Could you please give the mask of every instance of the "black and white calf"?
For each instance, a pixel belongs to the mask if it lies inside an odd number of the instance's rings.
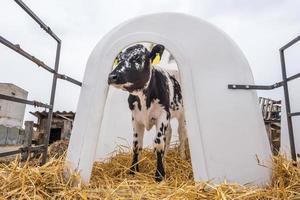
[[[157,162],[157,167],[155,175],[155,179],[159,181],[163,180],[165,173],[163,163],[163,158],[170,143],[172,131],[170,124],[170,119],[175,117],[178,121],[178,129],[180,144],[180,154],[183,159],[186,159],[185,150],[185,145],[187,141],[184,112],[183,111],[183,103],[181,89],[179,82],[166,71],[157,66],[153,66],[152,63],[156,56],[161,56],[164,50],[164,46],[160,45],[153,46],[151,53],[142,44],[137,44],[126,49],[119,53],[115,62],[116,67],[109,75],[108,80],[108,84],[115,86],[117,88],[130,92],[128,100],[129,107],[132,112],[133,138],[133,159],[131,169],[132,174],[139,170],[137,162],[138,162],[139,153],[142,149],[143,145],[143,138],[145,129],[150,130],[155,124],[156,128],[156,135],[154,141],[154,150],[156,154]]]

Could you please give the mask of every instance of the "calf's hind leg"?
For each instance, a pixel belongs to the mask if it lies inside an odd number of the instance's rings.
[[[156,156],[157,162],[157,166],[155,176],[155,180],[159,182],[163,180],[165,176],[165,172],[163,162],[163,160],[165,152],[166,136],[165,134],[169,124],[169,116],[166,111],[165,113],[161,114],[161,116],[157,119],[156,126],[156,136],[154,140],[154,148]]]
[[[170,123],[169,123],[167,127],[167,129],[165,135],[166,139],[165,148],[165,155],[167,155],[168,149],[169,149],[172,136],[172,129]]]
[[[183,113],[178,119],[178,127],[179,143],[179,150],[181,159],[186,160],[187,158],[186,146],[187,148],[188,146],[188,140],[187,136],[186,123],[185,118]]]

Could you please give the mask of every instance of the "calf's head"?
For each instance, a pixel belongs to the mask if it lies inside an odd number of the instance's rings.
[[[146,88],[148,82],[150,81],[152,71],[151,65],[154,59],[156,59],[159,55],[159,59],[162,55],[164,50],[164,46],[159,44],[154,46],[150,53],[146,47],[140,44],[138,44],[128,48],[124,50],[119,53],[115,60],[115,64],[116,66],[113,71],[109,74],[108,79],[108,84],[113,86],[127,91],[131,93],[132,92]]]

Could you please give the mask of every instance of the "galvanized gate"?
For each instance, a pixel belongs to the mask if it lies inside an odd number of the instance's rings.
[[[18,53],[31,61],[40,67],[53,74],[51,94],[50,100],[48,104],[33,100],[27,100],[6,95],[0,94],[0,99],[31,105],[37,107],[43,107],[50,110],[49,111],[47,123],[47,131],[44,138],[44,144],[34,148],[29,147],[20,149],[15,151],[0,153],[0,157],[5,156],[17,154],[25,151],[27,154],[32,150],[42,150],[43,154],[42,155],[42,159],[41,164],[45,164],[47,157],[47,151],[49,142],[49,138],[51,126],[55,96],[57,81],[57,79],[62,79],[70,82],[81,87],[82,83],[72,78],[62,74],[58,73],[61,45],[61,41],[57,35],[47,25],[21,0],[15,0],[16,3],[48,34],[57,42],[56,52],[55,63],[54,69],[50,67],[41,60],[35,57],[23,49],[21,48],[19,44],[14,44],[4,38],[0,35],[0,42],[4,45]]]

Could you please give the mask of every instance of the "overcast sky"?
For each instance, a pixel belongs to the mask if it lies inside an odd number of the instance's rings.
[[[185,13],[199,17],[217,26],[228,34],[240,47],[246,56],[253,71],[254,77],[257,84],[272,84],[281,79],[279,54],[278,49],[290,40],[300,34],[300,0],[254,0],[250,1],[218,0],[111,0],[33,0],[23,0],[62,40],[62,48],[59,72],[66,74],[78,80],[82,80],[87,59],[93,48],[100,39],[115,26],[127,19],[144,14],[168,11]],[[0,15],[0,35],[12,42],[20,44],[22,48],[44,61],[50,66],[54,66],[56,44],[13,0],[1,0]],[[0,82],[11,82],[29,91],[29,98],[49,103],[52,76],[16,53],[0,44]],[[70,110],[75,111],[79,95],[80,88],[67,82],[60,80],[58,84],[55,106],[55,110]],[[287,51],[287,59],[288,73],[292,74],[300,71],[300,44]],[[272,97],[276,99],[280,98],[280,91],[259,93],[260,96]],[[26,112],[37,109],[27,106]],[[26,114],[25,119],[35,119]]]

